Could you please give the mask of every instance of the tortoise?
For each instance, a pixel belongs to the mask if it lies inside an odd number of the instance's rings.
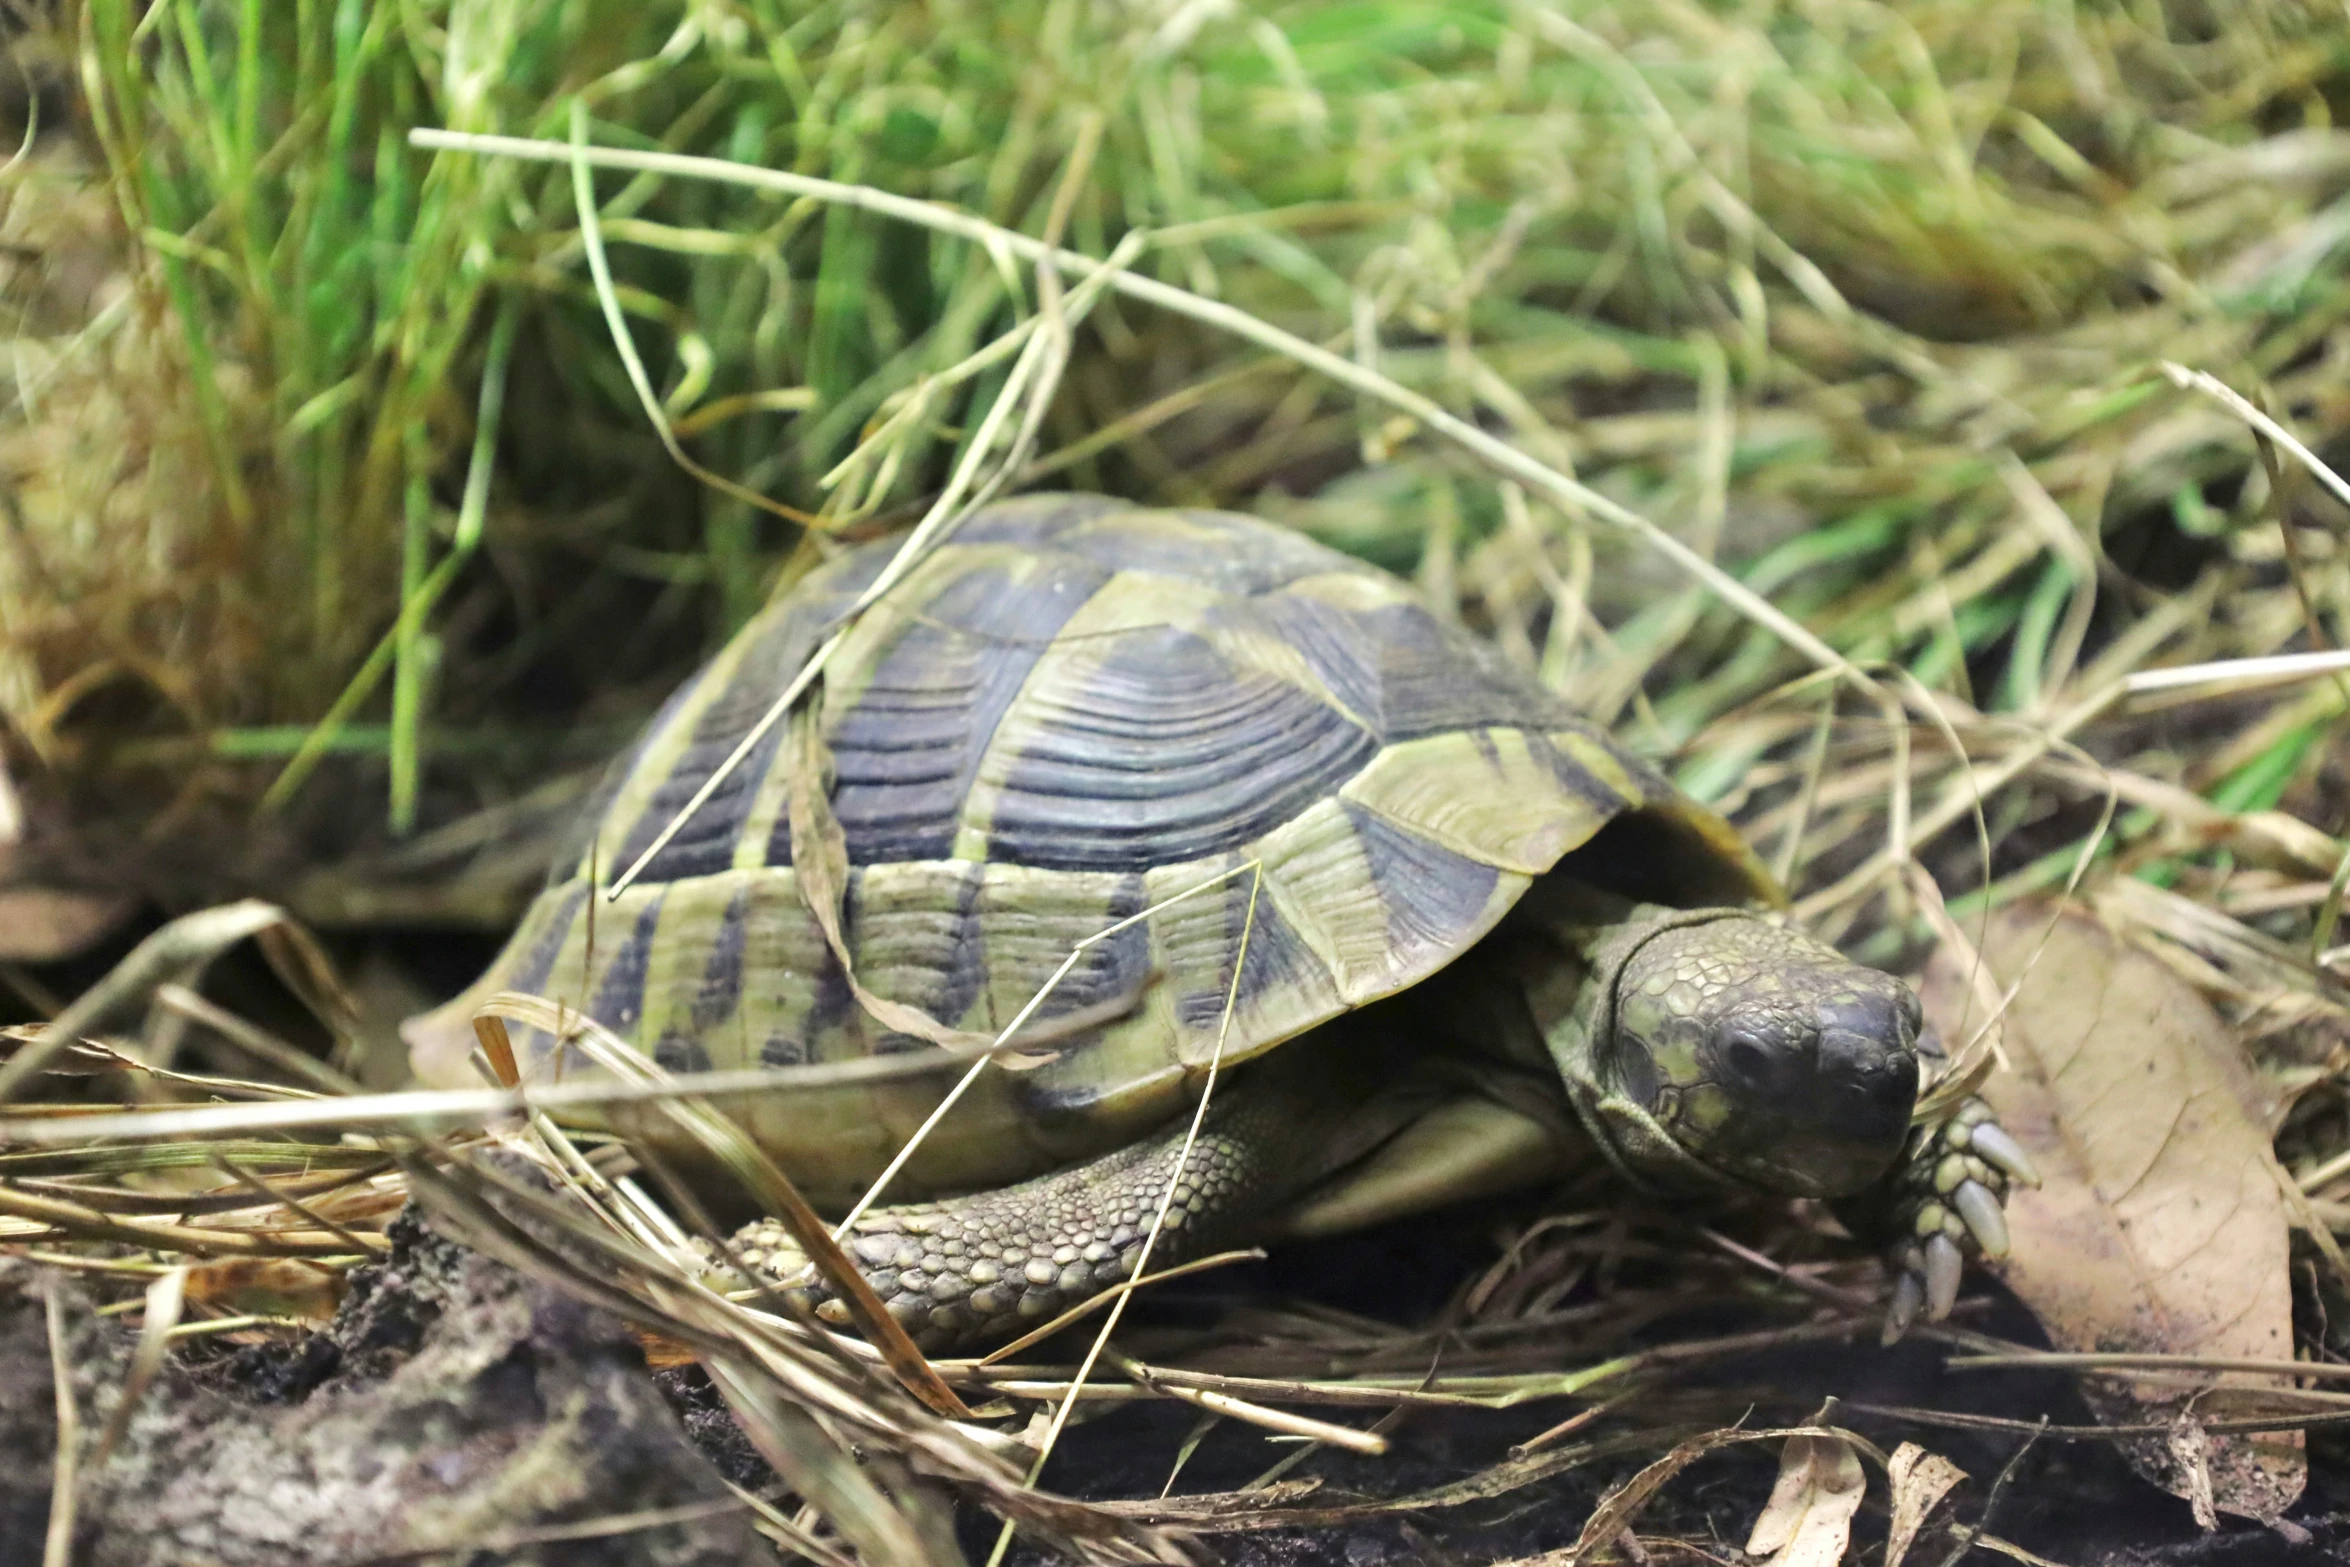
[[[892,1312],[932,1350],[1005,1336],[1129,1275],[1172,1178],[1155,1265],[1240,1239],[1328,1234],[1554,1177],[1592,1145],[1637,1187],[1688,1195],[1756,1190],[1831,1199],[1893,1248],[1892,1330],[1951,1307],[1966,1252],[2003,1252],[2002,1197],[2031,1165],[1979,1101],[1913,1129],[1922,1075],[1941,1055],[1909,988],[1784,924],[1782,891],[1736,832],[1552,693],[1425,609],[1401,580],[1273,524],[1230,512],[1142,509],[1096,495],[1043,494],[982,508],[860,615],[850,612],[898,547],[888,540],[842,553],[773,602],[667,704],[616,769],[508,945],[473,989],[409,1027],[415,1063],[426,1082],[465,1082],[471,1009],[494,989],[534,991],[580,1008],[673,1071],[797,1064],[913,1050],[998,1034],[1036,997],[1037,1051],[980,1075],[854,1225],[847,1244]],[[847,1211],[947,1092],[948,1072],[723,1101],[822,1211]],[[822,641],[845,626],[805,720],[769,727],[665,843],[659,835],[746,738]],[[771,1220],[738,1234],[737,1251],[840,1318]],[[658,845],[616,900],[590,890]],[[556,1043],[528,1030],[517,1045],[542,1070]],[[827,787],[794,806],[794,783],[830,767]],[[1220,1078],[1194,1140],[1191,1113],[1212,1071]]]

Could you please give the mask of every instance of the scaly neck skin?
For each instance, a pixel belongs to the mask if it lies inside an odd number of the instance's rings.
[[[1731,1176],[1692,1156],[1644,1108],[1653,1086],[1641,1080],[1646,1063],[1628,1064],[1616,1046],[1618,991],[1626,968],[1641,948],[1662,933],[1729,920],[1760,921],[1752,910],[1730,907],[1687,909],[1634,903],[1579,889],[1559,907],[1535,910],[1531,919],[1557,955],[1548,984],[1538,979],[1527,987],[1535,1018],[1578,1120],[1612,1166],[1636,1186],[1670,1191],[1721,1192],[1740,1185]]]

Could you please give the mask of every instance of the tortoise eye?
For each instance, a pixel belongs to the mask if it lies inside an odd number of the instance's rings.
[[[1729,1069],[1738,1077],[1756,1087],[1767,1086],[1771,1077],[1772,1056],[1763,1044],[1751,1035],[1741,1033],[1731,1036],[1723,1053]]]

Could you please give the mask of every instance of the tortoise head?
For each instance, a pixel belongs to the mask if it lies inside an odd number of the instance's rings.
[[[1806,1196],[1847,1196],[1872,1184],[1903,1151],[1919,1086],[1920,1005],[1908,987],[1890,975],[1852,963],[1819,941],[1738,909],[1685,911],[1643,906],[1593,947],[1581,1005],[1550,1042],[1578,1111],[1614,1161],[1631,1175],[1675,1186],[1732,1184]]]

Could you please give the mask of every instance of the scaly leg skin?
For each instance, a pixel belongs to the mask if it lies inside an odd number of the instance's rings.
[[[2009,1241],[2002,1205],[2011,1181],[2037,1186],[2040,1178],[2021,1146],[1999,1125],[1988,1103],[1971,1096],[1944,1122],[1914,1129],[1906,1158],[1876,1187],[1838,1210],[1855,1232],[1882,1241],[1896,1278],[1882,1339],[1887,1345],[1900,1339],[1922,1310],[1931,1321],[1942,1321],[1954,1306],[1968,1254],[1996,1259],[2006,1255]]]
[[[1315,1158],[1317,1110],[1292,1094],[1242,1082],[1217,1099],[1186,1159],[1182,1153],[1191,1118],[1156,1138],[1010,1187],[924,1203],[874,1209],[859,1218],[843,1242],[889,1310],[927,1353],[948,1352],[1023,1332],[1130,1276],[1180,1157],[1180,1178],[1151,1258],[1154,1270],[1194,1257],[1235,1236],[1323,1172]],[[783,1280],[788,1295],[829,1322],[847,1323],[846,1310],[822,1281],[809,1279],[804,1257],[779,1222],[769,1218],[742,1228],[733,1243],[746,1264]]]

